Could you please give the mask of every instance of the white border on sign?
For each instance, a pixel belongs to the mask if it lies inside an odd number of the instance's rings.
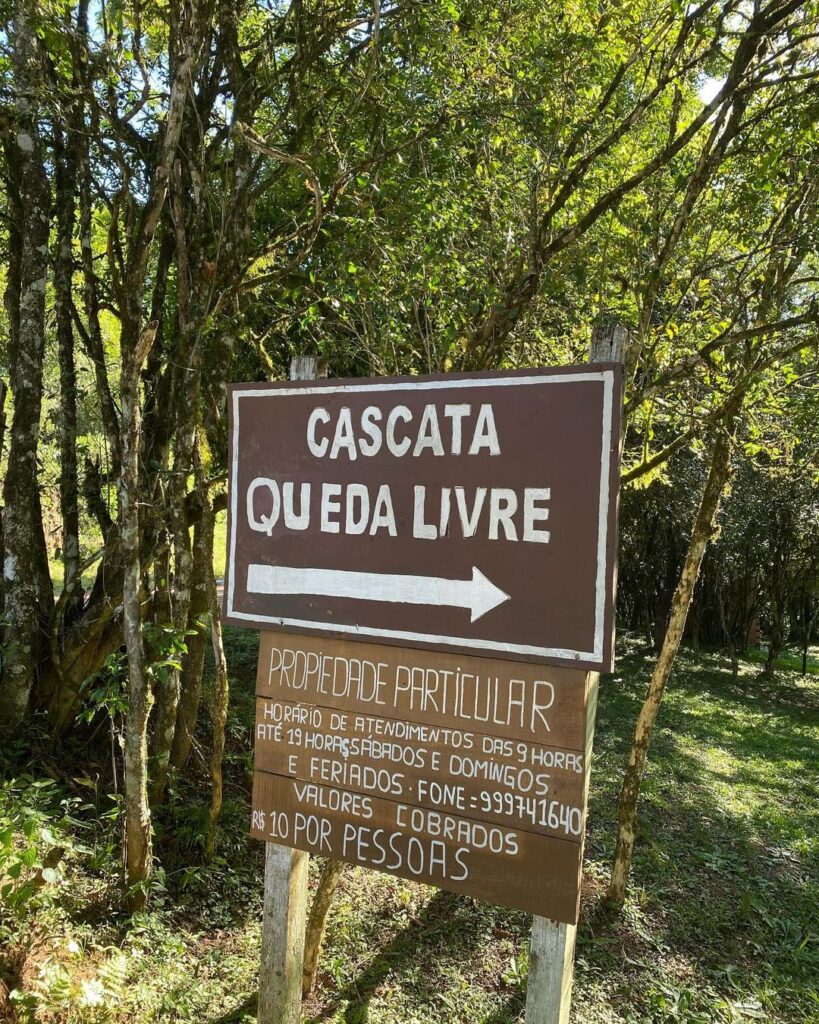
[[[540,376],[501,377],[374,384],[347,384],[316,386],[234,389],[233,394],[232,436],[230,569],[227,598],[227,615],[235,618],[285,627],[308,628],[333,634],[344,633],[359,636],[364,639],[380,637],[441,645],[470,648],[568,660],[602,662],[603,656],[605,599],[606,595],[609,487],[614,374],[611,369],[585,373],[547,374]],[[594,645],[593,652],[507,643],[485,639],[444,636],[406,631],[295,619],[234,611],[235,565],[237,522],[238,445],[239,433],[239,399],[243,397],[282,397],[318,394],[542,385],[551,383],[584,382],[599,381],[604,385],[602,421],[601,471],[598,516],[598,537]]]

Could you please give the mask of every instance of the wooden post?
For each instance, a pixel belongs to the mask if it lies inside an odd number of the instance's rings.
[[[552,921],[535,915],[532,924],[525,1019],[526,1024],[568,1024],[570,1010],[576,930],[576,926]],[[629,335],[625,328],[617,324],[593,327],[589,358],[589,363],[618,362],[628,365]],[[588,673],[586,679],[586,722],[583,801],[584,813],[587,806],[599,679],[599,673]]]
[[[303,964],[309,853],[266,842],[260,976],[259,983],[258,1024],[298,1024],[301,1016]],[[318,358],[309,356],[297,356],[291,361],[290,380],[310,380],[320,377]]]
[[[576,926],[554,921],[534,915],[531,936],[525,1020],[527,1024],[568,1024],[572,989]],[[599,679],[599,673],[588,673],[586,677],[586,720],[583,799],[584,814],[587,806]]]
[[[260,980],[259,985],[258,1024],[298,1024],[301,1014],[301,997],[309,854],[268,842],[265,846],[265,865]]]

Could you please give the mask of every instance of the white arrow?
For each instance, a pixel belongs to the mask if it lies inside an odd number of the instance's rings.
[[[472,623],[500,604],[510,599],[510,595],[495,585],[473,565],[471,580],[457,580],[435,577],[310,568],[301,568],[262,564],[249,564],[246,589],[249,593],[303,595],[349,598],[369,601],[469,608]]]

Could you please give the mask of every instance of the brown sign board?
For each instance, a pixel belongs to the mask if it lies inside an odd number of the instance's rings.
[[[585,808],[588,679],[585,673],[562,667],[394,647],[315,636],[263,632],[258,669],[252,836],[461,892],[571,923],[577,918]]]
[[[371,796],[363,796],[326,786],[299,784],[280,776],[258,772],[254,775],[252,837],[459,892],[569,923],[576,923],[579,891],[579,845],[561,839],[483,823],[468,818],[408,806],[397,801]]]
[[[227,623],[253,627],[600,670],[612,668],[620,386],[620,365],[601,365],[496,373],[234,385],[231,390],[228,551],[224,612]]]
[[[579,841],[583,822],[583,754],[467,731],[438,729],[434,727],[397,728],[385,718],[345,713],[314,705],[258,699],[255,741],[255,770],[286,776],[304,782],[318,782],[365,794],[379,794],[456,813],[479,815],[482,820],[506,824],[519,824],[527,829]],[[397,732],[412,739],[397,741],[391,737]]]
[[[583,750],[585,737],[582,699],[586,673],[557,666],[540,666],[530,663],[511,663],[502,659],[466,657],[443,652],[398,648],[312,636],[263,632],[261,638],[256,689],[257,697],[286,699],[428,725],[474,731],[546,746],[561,746],[571,750]]]

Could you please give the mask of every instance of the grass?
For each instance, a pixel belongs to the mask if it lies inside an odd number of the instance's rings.
[[[601,902],[613,845],[618,784],[652,659],[629,643],[623,644],[617,674],[603,681],[598,720],[582,917],[579,930],[572,1020],[578,1024],[644,1024],[766,1021],[772,1024],[818,1024],[819,1008],[819,687],[816,677],[783,672],[773,680],[758,680],[758,667],[746,661],[736,682],[722,656],[681,654],[653,744],[641,807],[640,834],[629,900],[620,918],[609,917]],[[18,854],[48,828],[51,842],[67,850],[58,868],[24,905],[0,916],[0,944],[6,942],[7,979],[23,993],[14,1001],[19,1020],[67,1024],[189,1022],[199,1024],[251,1024],[257,973],[261,892],[261,849],[246,839],[256,637],[250,632],[228,631],[233,698],[229,729],[228,786],[218,860],[207,869],[198,863],[202,816],[209,795],[202,777],[206,750],[200,750],[191,771],[174,781],[169,805],[158,818],[157,846],[165,870],[157,876],[150,912],[131,923],[117,910],[117,803],[108,799],[106,745],[81,778],[60,771],[72,753],[39,754],[29,782],[0,793],[0,820],[18,809]],[[510,1024],[523,1019],[529,922],[526,915],[362,870],[347,871],[331,911],[317,989],[307,1005],[305,1020],[319,1024]]]
[[[224,576],[226,552],[227,526],[227,514],[225,510],[217,514],[214,529],[213,560],[213,571],[218,580]],[[49,560],[50,574],[56,592],[59,593],[63,586],[64,574],[64,564],[59,556],[52,550]],[[96,562],[82,573],[82,585],[84,590],[90,590],[94,583],[98,566]],[[101,538],[94,537],[92,550],[84,551],[84,556],[89,556],[101,546]]]
[[[780,654],[776,663],[778,668],[789,669],[801,673],[802,667],[802,650],[794,647],[787,649]],[[808,648],[806,663],[807,674],[819,675],[819,646],[813,645]],[[767,647],[763,645],[749,648],[747,658],[756,663],[764,664],[767,659]]]

